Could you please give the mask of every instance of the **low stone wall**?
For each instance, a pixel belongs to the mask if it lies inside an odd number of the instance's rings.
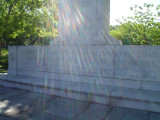
[[[160,46],[112,46],[114,47],[108,46],[9,46],[9,65],[8,74],[11,75],[37,77],[54,80],[68,81],[99,85],[108,86],[112,86],[145,90],[160,91],[159,85],[160,85]]]

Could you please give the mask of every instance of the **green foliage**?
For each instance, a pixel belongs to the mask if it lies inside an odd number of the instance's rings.
[[[57,36],[57,19],[58,21],[57,14],[58,11],[57,6],[57,0],[1,0],[0,3],[0,43],[3,44],[3,43],[13,45],[31,45],[44,44],[48,44],[48,40],[52,39]]]
[[[0,73],[5,73],[7,71],[8,67],[8,50],[4,49],[2,49],[2,56],[0,60]]]
[[[134,13],[134,16],[132,17],[124,18],[120,21],[121,20],[117,21],[121,24],[117,27],[116,25],[116,29],[110,31],[110,34],[114,37],[120,40],[122,40],[123,44],[128,45],[128,44],[135,45],[160,45],[160,21],[159,17],[160,4],[156,9],[156,13],[152,13],[151,11],[153,11],[150,9],[153,9],[154,5],[150,4],[144,4],[143,8],[142,6],[135,5],[135,7],[131,7],[131,9]]]

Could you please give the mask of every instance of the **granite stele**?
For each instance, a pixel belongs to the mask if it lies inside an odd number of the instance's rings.
[[[151,111],[160,112],[160,46],[123,46],[121,41],[117,40],[109,35],[110,4],[110,0],[59,0],[59,35],[56,40],[52,41],[50,46],[9,46],[9,64],[8,75],[0,76],[0,84],[6,86],[16,88],[24,89],[32,91],[55,95],[63,97],[92,102],[110,105]]]

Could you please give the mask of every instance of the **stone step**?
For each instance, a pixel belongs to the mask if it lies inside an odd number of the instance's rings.
[[[141,90],[130,89],[120,88],[116,88],[112,91],[111,92],[111,105],[114,106],[124,107],[137,109],[150,111],[159,112],[160,112],[160,92],[151,91]]]
[[[2,85],[8,87],[23,89],[31,91],[55,95],[68,98],[81,100],[94,102],[104,104],[115,106],[131,108],[152,111],[156,112],[160,112],[160,92],[159,92],[144,90],[131,89],[118,87],[114,87],[98,85],[91,84],[77,83],[71,82],[69,81],[51,80],[44,79],[32,77],[14,76],[4,75],[0,77],[0,85]]]
[[[5,87],[17,88],[32,91],[36,92],[43,93],[60,96],[63,97],[80,100],[87,101],[104,104],[110,105],[110,95],[107,89],[104,90],[104,87],[103,89],[99,89],[98,86],[95,86],[84,84],[76,83],[77,87],[71,82],[60,81],[56,80],[47,80],[39,78],[34,78],[19,76],[1,76],[0,79],[0,85],[7,86]],[[82,84],[84,89],[80,89],[82,88]]]

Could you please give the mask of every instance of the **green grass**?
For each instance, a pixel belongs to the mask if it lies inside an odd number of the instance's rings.
[[[8,66],[8,50],[4,49],[3,48],[1,52],[2,54],[2,55],[0,59],[0,73],[3,73],[7,72]]]

